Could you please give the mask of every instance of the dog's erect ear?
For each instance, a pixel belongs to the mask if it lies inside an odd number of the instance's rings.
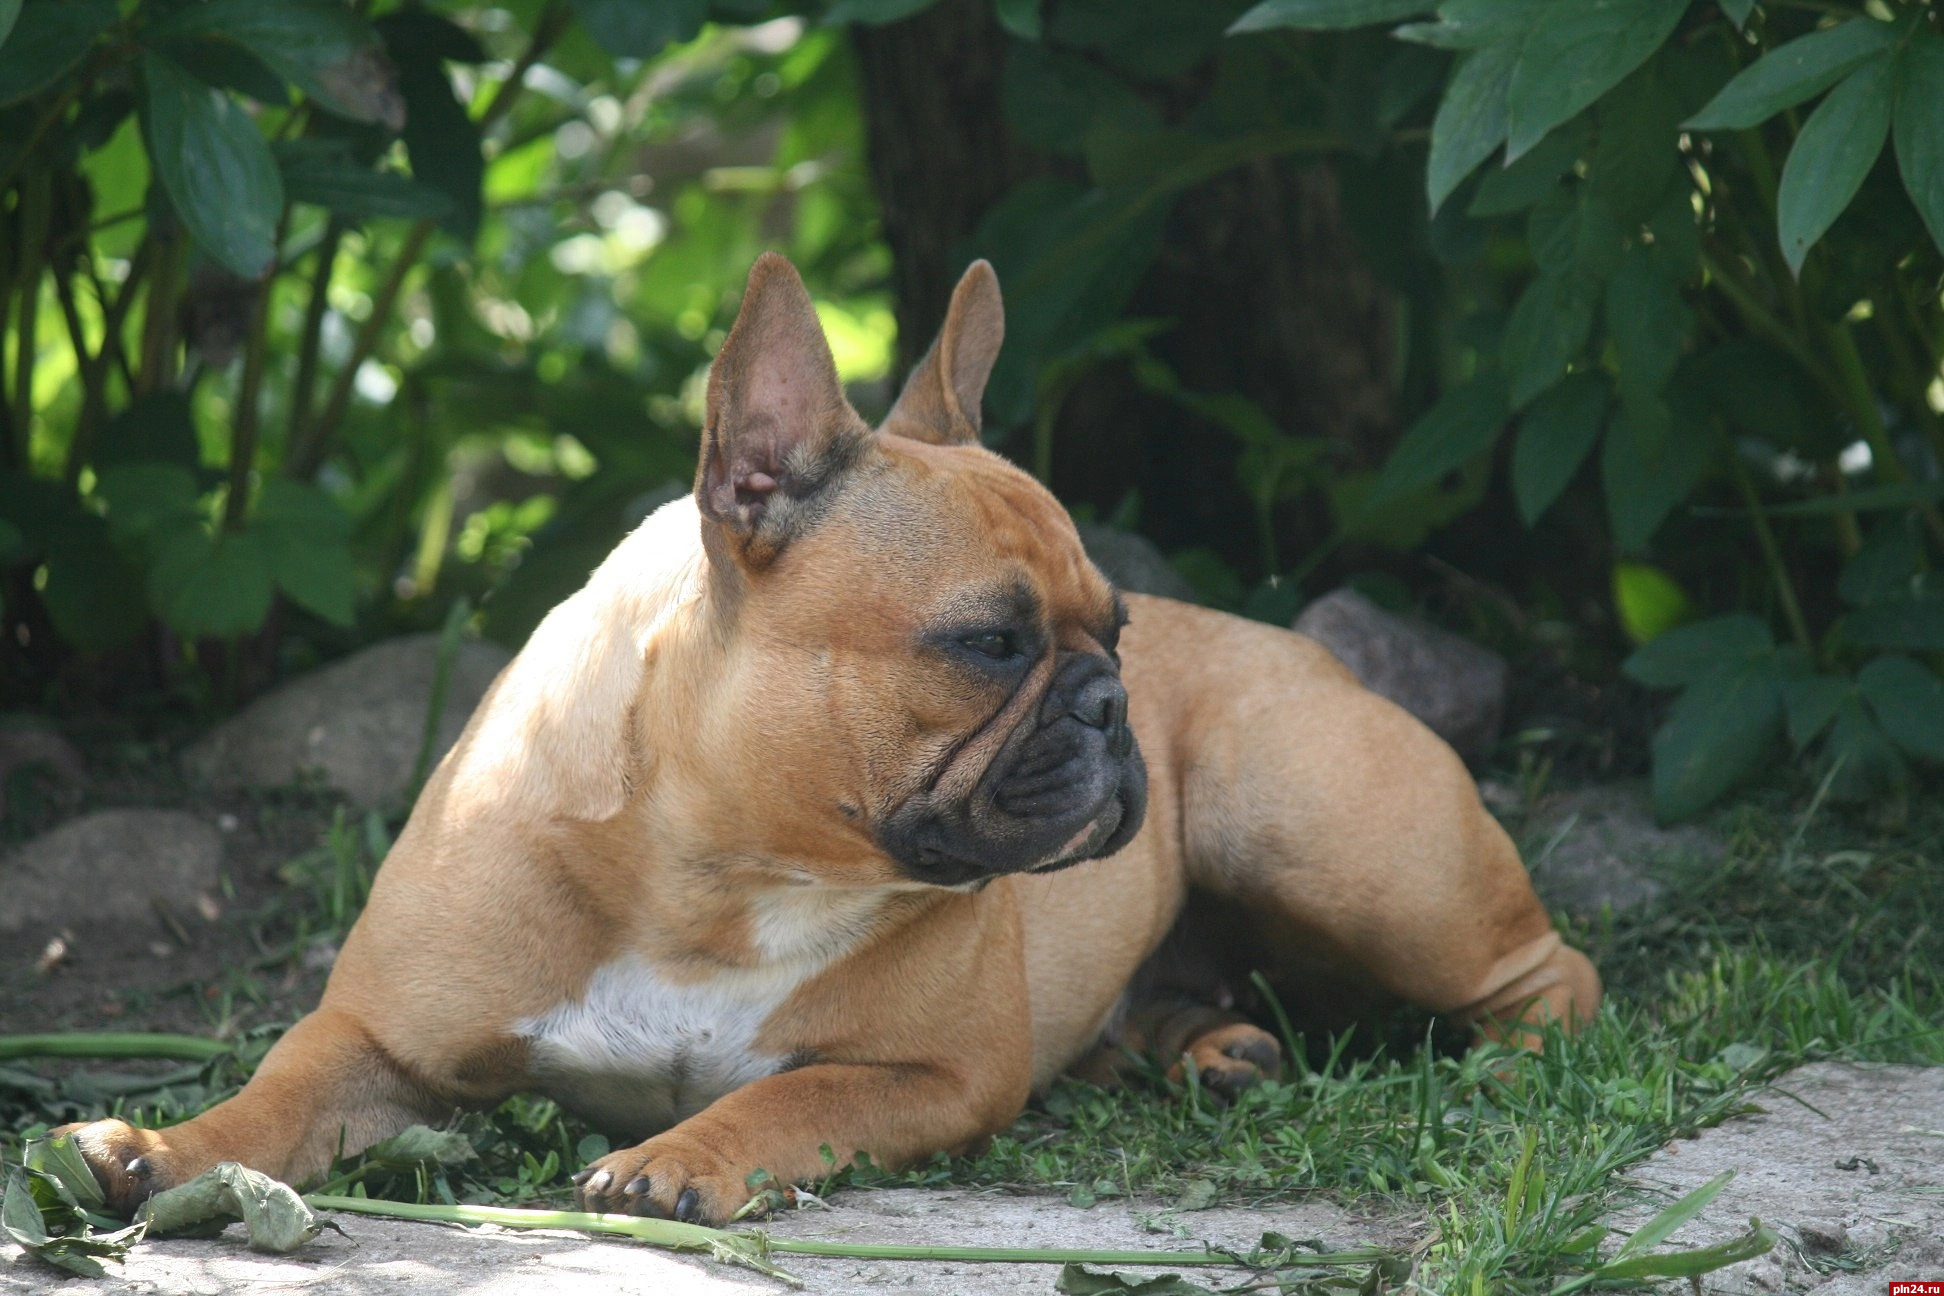
[[[883,425],[884,432],[936,444],[969,444],[980,439],[982,395],[1003,341],[1004,315],[997,277],[988,261],[976,260],[968,268],[955,289],[941,333],[907,380],[905,387]]]
[[[795,268],[781,255],[765,252],[753,266],[738,316],[710,371],[695,498],[702,516],[731,532],[745,557],[761,559],[772,555],[793,530],[793,514],[858,456],[869,432],[844,396],[832,356],[810,298]]]

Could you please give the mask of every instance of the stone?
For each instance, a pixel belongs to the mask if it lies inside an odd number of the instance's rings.
[[[1660,896],[1665,886],[1653,875],[1655,868],[1676,862],[1690,865],[1718,860],[1727,848],[1718,836],[1694,824],[1663,828],[1653,816],[1649,794],[1644,785],[1630,783],[1595,786],[1543,797],[1531,810],[1521,841],[1537,892],[1549,908],[1562,909],[1579,916],[1596,916],[1609,905],[1616,914],[1641,907]]]
[[[597,1240],[566,1232],[441,1226],[325,1212],[347,1235],[328,1232],[288,1256],[248,1252],[235,1226],[219,1239],[144,1240],[119,1269],[117,1289],[153,1296],[224,1296],[268,1290],[301,1290],[309,1296],[354,1296],[361,1293],[515,1296],[541,1291],[557,1296],[768,1296],[789,1291],[783,1282],[758,1273],[615,1239]],[[827,1209],[801,1210],[760,1225],[774,1238],[808,1238],[859,1243],[1200,1252],[1204,1243],[1246,1252],[1269,1230],[1339,1248],[1370,1244],[1409,1249],[1422,1227],[1397,1216],[1361,1216],[1323,1201],[1308,1201],[1258,1210],[1225,1206],[1184,1215],[1159,1203],[1117,1201],[1077,1210],[1059,1196],[899,1189],[838,1192]],[[811,1296],[846,1296],[881,1288],[915,1296],[1042,1296],[1053,1291],[1058,1265],[880,1261],[776,1254],[771,1259],[802,1279]],[[0,1295],[72,1287],[0,1237]],[[1230,1287],[1246,1276],[1239,1270],[1220,1267],[1196,1270],[1191,1279],[1214,1288]],[[1180,1269],[1112,1267],[1145,1278]]]
[[[441,636],[428,633],[387,640],[301,677],[261,697],[183,752],[180,764],[190,781],[221,788],[266,788],[287,786],[313,774],[363,807],[393,804],[406,796],[422,738],[436,669]],[[464,640],[455,655],[433,756],[433,764],[451,748],[477,704],[512,654],[497,644]]]
[[[1507,699],[1510,667],[1501,655],[1443,629],[1386,611],[1358,592],[1345,587],[1308,604],[1291,628],[1321,643],[1342,661],[1367,687],[1403,707],[1449,743],[1469,762],[1485,756],[1499,735]]]
[[[193,814],[174,810],[110,809],[93,812],[58,826],[0,859],[0,937],[34,939],[74,924],[113,921],[139,925],[143,934],[161,930],[154,907],[160,902],[177,914],[195,914],[200,898],[217,891],[223,852],[222,834]]]
[[[8,814],[8,794],[16,775],[37,782],[33,791],[69,809],[78,804],[85,790],[86,765],[79,751],[57,731],[37,724],[0,721],[0,820]]]
[[[1193,586],[1173,566],[1153,543],[1141,535],[1096,523],[1079,523],[1077,528],[1088,555],[1107,577],[1121,590],[1170,598],[1197,604],[1200,599]]]
[[[1624,1174],[1640,1195],[1606,1222],[1624,1236],[1674,1200],[1728,1169],[1737,1175],[1699,1216],[1667,1239],[1669,1249],[1713,1245],[1743,1233],[1752,1215],[1777,1228],[1785,1240],[1767,1255],[1702,1277],[1699,1290],[1724,1296],[1814,1290],[1820,1296],[1881,1296],[1892,1279],[1944,1277],[1944,1170],[1940,1170],[1940,1130],[1944,1130],[1944,1068],[1836,1063],[1806,1065],[1774,1080],[1758,1114],[1738,1117],[1686,1140],[1676,1140]],[[1842,1272],[1829,1278],[1827,1239],[1841,1238]],[[1791,1230],[1803,1245],[1791,1245]]]

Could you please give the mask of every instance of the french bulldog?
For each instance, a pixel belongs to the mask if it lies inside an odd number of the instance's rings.
[[[998,280],[983,261],[965,272],[940,335],[875,431],[848,404],[808,294],[789,262],[771,253],[755,263],[737,319],[712,367],[694,492],[649,517],[532,633],[427,784],[343,947],[319,1006],[284,1035],[239,1094],[183,1124],[151,1131],[110,1119],[70,1128],[118,1211],[229,1159],[296,1183],[399,1129],[537,1090],[630,1142],[575,1175],[584,1208],[721,1223],[744,1205],[759,1167],[785,1183],[825,1172],[823,1149],[892,1166],[976,1146],[1014,1120],[1033,1092],[1120,1041],[1156,1042],[1231,1088],[1277,1067],[1274,1038],[1206,1005],[1144,1021],[1128,990],[1195,896],[1226,906],[1271,974],[1352,985],[1518,1040],[1547,1019],[1571,1028],[1597,1010],[1601,985],[1589,961],[1557,936],[1513,847],[1447,745],[1298,634],[1181,603],[1117,592],[1089,559],[1065,510],[1040,483],[980,444],[981,396],[1004,333]]]

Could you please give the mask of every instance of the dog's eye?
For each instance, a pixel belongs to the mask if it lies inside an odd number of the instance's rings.
[[[1018,655],[1018,643],[1012,633],[1004,631],[989,631],[960,639],[961,644],[969,649],[993,660],[1005,660]]]

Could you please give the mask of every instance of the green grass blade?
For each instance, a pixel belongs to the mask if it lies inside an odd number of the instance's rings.
[[[220,1041],[178,1034],[72,1032],[68,1033],[0,1035],[0,1061],[27,1058],[144,1058],[206,1061],[228,1055],[233,1045]]]
[[[1735,1171],[1729,1170],[1713,1178],[1684,1196],[1651,1219],[1634,1233],[1616,1252],[1616,1261],[1637,1255],[1660,1243],[1698,1215],[1734,1177]]]

